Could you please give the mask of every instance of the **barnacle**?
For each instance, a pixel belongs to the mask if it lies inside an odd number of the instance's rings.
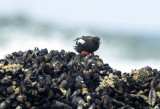
[[[99,87],[101,88],[105,87],[109,87],[110,86],[114,88],[116,86],[114,84],[119,82],[119,77],[116,75],[112,75],[114,74],[110,73],[109,76],[106,76],[102,79],[101,80]]]
[[[144,68],[141,69],[137,70],[132,70],[130,76],[137,82],[146,80],[149,76],[150,74],[151,73]]]
[[[82,91],[82,95],[89,93],[88,92],[88,88],[83,88]]]

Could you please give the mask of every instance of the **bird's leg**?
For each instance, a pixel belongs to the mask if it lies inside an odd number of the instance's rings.
[[[82,55],[83,53],[87,55],[90,53],[86,51],[82,51]]]

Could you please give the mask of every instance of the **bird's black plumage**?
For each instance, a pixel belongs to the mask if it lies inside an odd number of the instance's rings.
[[[98,37],[87,36],[83,36],[80,38],[75,39],[76,42],[76,46],[74,46],[76,51],[79,53],[82,53],[84,51],[91,53],[95,52],[99,47],[100,42],[100,38]]]

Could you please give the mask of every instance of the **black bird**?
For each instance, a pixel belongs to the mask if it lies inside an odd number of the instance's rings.
[[[73,41],[76,41],[76,46],[74,46],[74,49],[79,53],[85,53],[86,54],[95,52],[99,47],[100,43],[100,38],[99,37],[85,36],[80,37],[82,38],[78,38]]]

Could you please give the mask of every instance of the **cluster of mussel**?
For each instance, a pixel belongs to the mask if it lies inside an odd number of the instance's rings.
[[[153,109],[160,109],[160,78],[159,71],[155,69],[148,67],[143,68],[139,70],[134,70],[130,73],[123,73],[123,74],[119,71],[112,69],[108,64],[104,64],[102,60],[98,55],[88,54],[90,55],[80,54],[76,55],[75,53],[71,52],[66,52],[65,50],[57,51],[52,49],[49,53],[47,49],[41,49],[35,48],[34,50],[30,50],[23,52],[21,51],[6,55],[5,59],[0,59],[0,109],[65,109]]]

